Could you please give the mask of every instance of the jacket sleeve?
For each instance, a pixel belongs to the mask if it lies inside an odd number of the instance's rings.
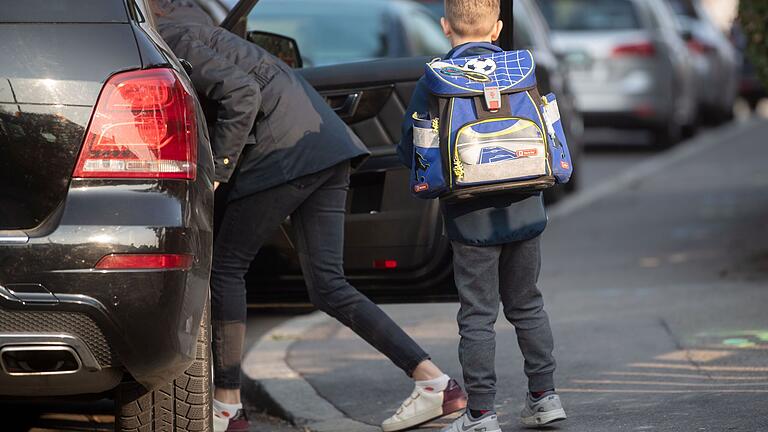
[[[429,94],[422,77],[418,82],[413,94],[405,115],[402,126],[402,137],[397,147],[397,153],[401,161],[406,167],[411,168],[413,161],[413,115],[416,113],[426,113],[429,109]]]
[[[261,106],[262,98],[258,83],[235,64],[229,61],[201,42],[190,38],[183,38],[175,51],[192,64],[193,70],[190,77],[197,92],[219,105],[214,128],[211,134],[211,144],[214,157],[215,173],[215,181],[225,183],[229,181],[236,167]]]

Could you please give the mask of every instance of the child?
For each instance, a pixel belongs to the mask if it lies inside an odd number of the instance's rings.
[[[520,348],[525,359],[524,370],[528,378],[528,393],[521,417],[525,425],[542,425],[565,419],[566,415],[554,388],[553,373],[555,369],[552,333],[541,295],[536,285],[540,267],[540,235],[547,224],[541,193],[528,194],[506,194],[472,199],[461,203],[441,203],[447,234],[452,243],[455,280],[461,303],[458,319],[460,331],[459,357],[469,398],[467,412],[442,432],[462,432],[480,430],[488,432],[501,432],[494,409],[495,389],[495,338],[494,325],[497,319],[500,300],[506,317],[515,327]],[[500,13],[500,0],[445,0],[445,16],[442,20],[443,30],[455,48],[445,56],[450,59],[460,46],[474,42],[493,42],[499,37],[504,22],[498,20]],[[430,95],[423,78],[417,86],[403,125],[403,138],[398,148],[399,157],[409,167],[413,162],[413,115],[428,112]],[[479,47],[462,56],[489,54],[491,49]]]

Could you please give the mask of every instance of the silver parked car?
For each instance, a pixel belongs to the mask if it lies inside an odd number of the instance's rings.
[[[731,120],[733,116],[733,107],[738,94],[739,77],[741,56],[727,37],[714,23],[703,8],[699,0],[667,0],[672,7],[680,24],[681,34],[686,41],[687,45],[695,60],[695,69],[697,77],[697,89],[717,89],[717,91],[698,91],[698,97],[699,108],[703,118],[709,123],[718,124]]]
[[[568,65],[568,77],[575,96],[578,109],[583,113],[586,126],[649,129],[654,135],[654,143],[662,148],[677,143],[684,131],[691,131],[697,123],[697,108],[692,57],[679,32],[678,25],[668,4],[663,0],[540,0],[539,4],[554,33],[552,38],[555,48]]]

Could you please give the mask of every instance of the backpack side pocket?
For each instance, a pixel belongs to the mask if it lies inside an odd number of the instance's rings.
[[[440,147],[438,119],[414,119],[413,132],[413,158],[410,183],[411,191],[416,197],[424,199],[432,199],[437,198],[447,191],[448,186],[444,173]]]
[[[562,184],[568,183],[573,171],[573,167],[570,154],[559,111],[556,98],[554,94],[551,93],[542,98],[545,103],[541,108],[544,121],[546,125],[548,138],[548,144],[552,160],[552,171],[557,183]]]

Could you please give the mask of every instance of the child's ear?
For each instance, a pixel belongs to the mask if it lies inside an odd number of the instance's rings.
[[[503,21],[499,20],[494,26],[493,32],[492,35],[492,41],[494,41],[498,40],[503,29],[504,25]]]
[[[450,24],[445,17],[441,17],[440,24],[441,22],[442,29],[446,37],[450,39],[453,35],[453,31],[450,25]]]

